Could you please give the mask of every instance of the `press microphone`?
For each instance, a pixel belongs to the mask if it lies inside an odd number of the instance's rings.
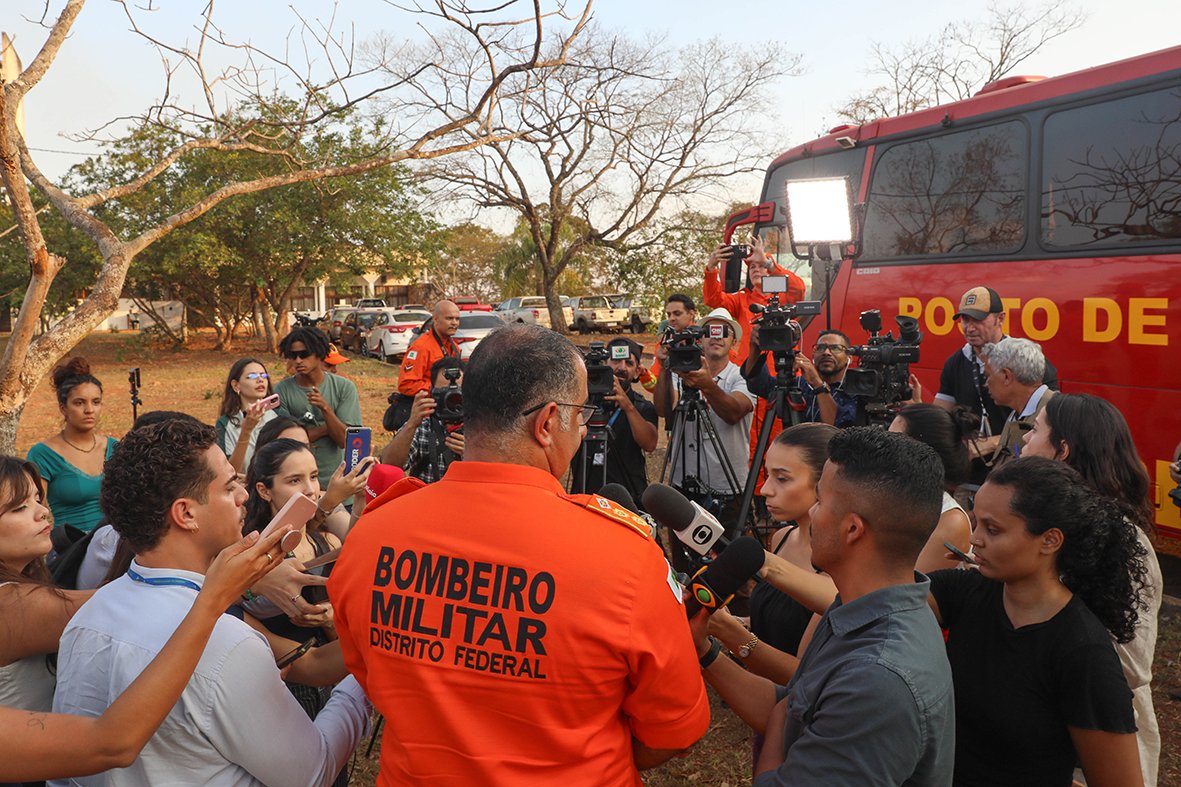
[[[597,494],[614,502],[634,513],[639,514],[639,509],[635,502],[633,497],[623,485],[616,483],[610,483],[605,485],[599,490]]]
[[[730,601],[736,591],[746,582],[754,576],[763,565],[765,556],[763,545],[754,538],[744,536],[736,539],[713,561],[698,571],[688,583],[689,594],[685,601],[687,614],[691,618],[704,608],[712,614]]]
[[[705,555],[712,549],[724,550],[731,543],[724,535],[725,529],[721,523],[700,505],[689,500],[674,488],[663,484],[653,484],[648,486],[642,496],[644,506],[656,520],[676,533],[677,537],[688,547],[701,555]]]

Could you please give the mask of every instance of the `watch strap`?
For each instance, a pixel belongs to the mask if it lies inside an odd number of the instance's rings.
[[[711,666],[714,661],[718,658],[722,650],[721,642],[711,637],[711,642],[710,649],[704,655],[699,658],[699,663],[702,670],[706,669]]]

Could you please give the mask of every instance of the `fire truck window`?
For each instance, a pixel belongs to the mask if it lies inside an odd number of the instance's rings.
[[[1181,241],[1181,88],[1176,87],[1053,113],[1045,122],[1041,206],[1041,237],[1044,244],[1053,247],[1093,247],[1172,243]]]
[[[1025,125],[1015,121],[984,128],[961,131],[894,145],[881,153],[870,186],[863,239],[863,258],[884,258],[992,253],[1014,250],[1022,245],[1025,233],[1025,176],[1029,169]]]

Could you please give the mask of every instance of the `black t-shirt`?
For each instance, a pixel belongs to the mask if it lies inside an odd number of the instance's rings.
[[[979,417],[986,413],[992,435],[999,435],[1011,410],[994,402],[990,395],[974,355],[970,358],[966,357],[960,347],[946,361],[940,376],[939,393],[953,396],[957,404],[968,408]],[[1046,358],[1043,382],[1052,390],[1058,391],[1059,387],[1056,369]]]
[[[955,786],[995,785],[1043,787],[1070,786],[1077,756],[1067,727],[1121,733],[1135,733],[1132,697],[1108,632],[1077,595],[1051,620],[1014,630],[1003,608],[1003,584],[983,577],[977,571],[948,569],[931,573],[931,591],[948,632],[947,648],[955,690],[956,732]]]
[[[618,483],[627,489],[637,504],[647,486],[645,453],[635,441],[627,416],[617,407],[608,418],[608,448],[606,462],[606,483]],[[634,390],[628,389],[628,395],[643,419],[655,426],[659,421],[654,405]],[[587,493],[597,492],[602,485],[601,457],[587,456],[588,481],[583,491]],[[571,470],[574,481],[574,489],[579,490],[582,470],[584,449],[580,448],[571,462]]]

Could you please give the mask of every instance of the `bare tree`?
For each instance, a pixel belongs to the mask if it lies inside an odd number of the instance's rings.
[[[1020,4],[1008,7],[992,5],[986,20],[951,22],[935,35],[894,48],[875,42],[869,75],[883,82],[852,98],[836,111],[843,120],[860,125],[876,119],[903,114],[939,104],[968,98],[983,86],[1005,76],[1049,42],[1081,26],[1086,17],[1066,0],[1053,0],[1037,9]]]
[[[0,363],[0,451],[13,452],[17,426],[29,394],[55,362],[114,310],[132,259],[142,250],[231,197],[323,178],[356,175],[396,162],[450,155],[493,143],[503,143],[516,133],[491,120],[499,113],[497,96],[506,84],[519,84],[523,78],[536,83],[563,62],[590,18],[590,0],[579,12],[568,14],[564,0],[552,0],[547,11],[542,0],[510,0],[475,10],[464,0],[426,0],[412,8],[435,53],[443,51],[458,39],[466,41],[472,57],[456,62],[433,56],[412,63],[403,56],[405,49],[374,49],[366,61],[353,55],[358,50],[350,36],[334,32],[331,22],[303,21],[298,38],[277,56],[247,43],[232,41],[216,24],[213,0],[208,0],[198,24],[196,46],[174,46],[151,36],[136,20],[142,7],[116,0],[125,10],[131,30],[157,47],[166,77],[161,99],[138,117],[119,119],[133,124],[155,125],[181,136],[185,142],[164,151],[136,177],[87,194],[73,194],[56,184],[39,169],[15,120],[20,100],[42,80],[66,42],[85,0],[67,0],[55,20],[47,0],[41,22],[48,32],[42,47],[19,76],[3,84],[0,92],[0,172],[19,228],[31,272],[21,310]],[[216,183],[134,237],[122,237],[96,215],[95,207],[134,195],[197,150],[233,151],[284,160],[288,170],[276,175]],[[104,263],[85,300],[44,334],[34,338],[49,287],[67,260],[49,250],[30,194],[30,186],[47,199],[51,207],[98,246]],[[364,157],[334,161],[330,154],[318,158],[301,158],[299,141],[314,130],[331,125],[343,111],[356,110],[378,96],[397,110],[400,96],[437,95],[434,114],[417,113],[414,125],[395,127],[375,139]],[[242,101],[265,109],[270,99],[290,100],[290,95],[278,95],[271,80],[276,73],[295,86],[303,108],[295,120],[268,120],[265,113],[243,121],[233,110]],[[180,84],[186,79],[198,84],[200,103],[185,106],[177,96]],[[235,65],[213,70],[209,65],[216,58],[233,58]],[[391,53],[374,60],[372,54]]]
[[[503,89],[489,118],[493,135],[506,136],[499,129],[522,129],[522,134],[494,141],[429,171],[438,181],[478,208],[507,208],[527,225],[553,326],[566,326],[557,292],[557,280],[572,261],[596,246],[618,250],[656,242],[656,235],[643,232],[664,209],[676,210],[708,193],[717,196],[731,176],[754,171],[769,153],[767,125],[774,118],[763,101],[764,92],[777,78],[794,72],[799,61],[776,46],[732,46],[713,40],[675,51],[662,40],[638,41],[591,26],[570,51],[565,64],[519,76]],[[452,62],[475,56],[462,40],[452,39],[459,52],[448,50],[444,58]],[[433,96],[422,96],[423,106],[437,111]]]

